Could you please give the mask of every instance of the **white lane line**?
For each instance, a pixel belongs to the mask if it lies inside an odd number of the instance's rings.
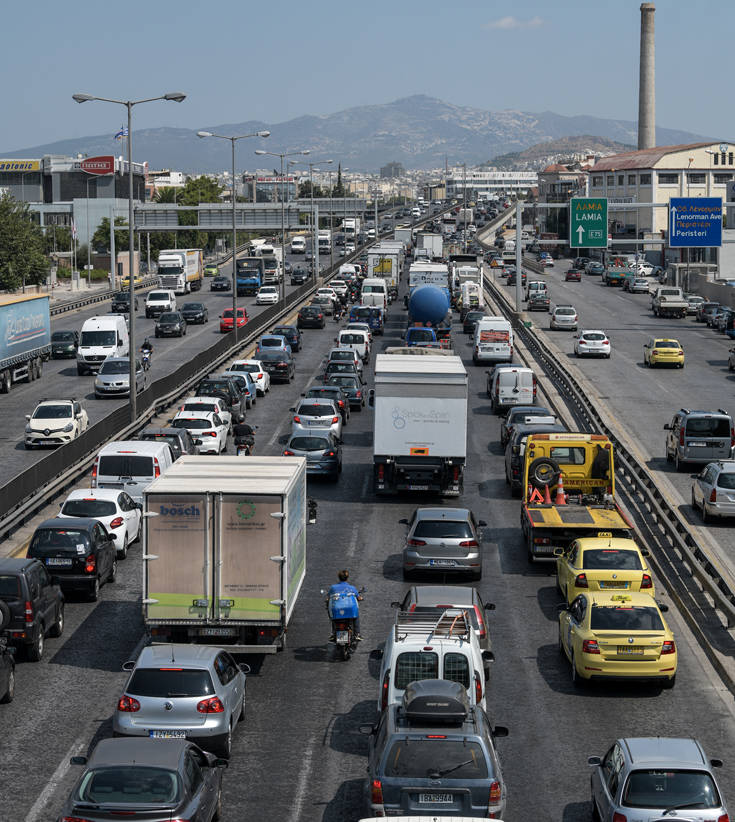
[[[299,777],[291,815],[289,817],[289,822],[299,822],[304,802],[306,790],[311,778],[312,762],[317,739],[314,737],[305,752],[300,767],[300,773]]]
[[[352,527],[352,531],[350,539],[348,546],[346,550],[346,555],[349,557],[353,557],[356,549],[359,528],[359,524],[355,522]]]
[[[84,750],[85,742],[87,738],[86,734],[79,737],[74,741],[54,772],[43,790],[38,797],[25,818],[25,822],[38,822],[39,819],[53,793],[58,787],[66,775],[71,766],[70,761],[71,757],[77,755]]]

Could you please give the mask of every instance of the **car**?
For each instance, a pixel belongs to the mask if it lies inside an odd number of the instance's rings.
[[[3,604],[0,613],[6,612],[2,633],[11,647],[24,649],[28,661],[40,661],[43,655],[46,637],[61,637],[64,627],[64,598],[58,579],[49,572],[41,560],[25,557],[16,558],[4,557],[0,559],[0,600]]]
[[[611,345],[608,335],[604,332],[600,330],[584,330],[575,334],[574,345],[574,352],[577,357],[590,356],[603,357],[609,359],[611,356]]]
[[[515,285],[517,277],[515,272],[517,271],[513,270],[508,273],[506,285]],[[527,281],[527,275],[525,271],[521,271],[521,284],[525,286]]]
[[[210,291],[230,291],[232,288],[232,282],[231,277],[227,277],[222,275],[215,275],[210,284]]]
[[[661,338],[651,337],[645,342],[643,350],[643,363],[645,367],[651,367],[663,365],[672,365],[683,369],[685,362],[685,356],[683,348],[678,340],[671,338]]]
[[[566,270],[564,280],[567,281],[576,281],[581,282],[582,276],[582,269],[574,266]]]
[[[650,277],[654,276],[654,266],[650,263],[646,261],[640,261],[635,263],[633,267],[636,274],[642,277]]]
[[[204,266],[204,277],[217,277],[219,274],[219,267],[215,264],[211,263]]]
[[[375,726],[363,724],[359,731],[369,735],[366,793],[371,817],[395,817],[405,813],[410,818],[436,818],[450,815],[457,820],[473,817],[498,818],[504,816],[507,792],[495,746],[495,738],[508,735],[507,727],[492,726],[482,707],[470,704],[462,683],[443,679],[424,679],[407,684],[401,701],[388,706]]]
[[[157,318],[161,313],[175,311],[177,310],[177,302],[175,293],[169,289],[156,289],[148,292],[145,303],[145,314],[146,318]]]
[[[280,296],[278,287],[274,285],[263,285],[258,291],[256,295],[256,305],[274,305],[278,303]]]
[[[646,562],[649,552],[640,548],[634,540],[626,538],[587,537],[574,540],[567,548],[555,548],[556,562],[556,586],[569,604],[582,592],[643,591],[655,597],[655,589],[651,571]]]
[[[225,371],[215,376],[225,376],[233,379],[237,387],[245,397],[246,403],[246,408],[250,408],[257,403],[257,388],[255,382],[247,371]]]
[[[369,323],[364,322],[360,321],[353,321],[355,322],[350,322],[345,326],[344,330],[348,331],[349,330],[364,331],[367,335],[367,339],[370,346],[373,340],[372,330],[370,327]]]
[[[130,307],[130,292],[128,290],[116,292],[111,299],[111,313],[129,313]],[[137,311],[139,307],[138,298],[136,295],[134,298],[134,310]]]
[[[660,606],[648,593],[631,591],[620,592],[590,591],[578,595],[559,615],[558,648],[571,664],[572,683],[579,688],[591,680],[606,679],[629,681],[652,681],[665,688],[674,687],[677,668],[677,651],[674,636],[665,621],[662,612],[667,606]]]
[[[315,429],[308,431],[303,430],[299,433],[292,434],[283,452],[283,456],[296,456],[305,458],[307,476],[326,476],[333,482],[337,482],[342,469],[342,456],[341,441],[330,432],[325,429]]]
[[[255,351],[255,355],[260,356],[263,352],[282,351],[291,354],[292,352],[289,342],[285,336],[281,334],[265,334],[257,342]]]
[[[142,506],[134,501],[124,490],[111,488],[81,488],[71,491],[62,504],[58,515],[60,519],[75,518],[84,518],[95,519],[100,522],[108,533],[116,536],[115,544],[117,559],[125,559],[130,545],[140,540],[142,532]]]
[[[297,317],[297,326],[299,329],[306,328],[324,328],[326,323],[325,314],[320,305],[308,305],[302,307],[299,311]]]
[[[550,299],[547,291],[534,291],[528,296],[527,309],[529,311],[548,311],[550,306]]]
[[[64,803],[58,821],[82,819],[86,822],[103,822],[123,814],[128,817],[153,821],[195,819],[199,822],[214,822],[218,817],[221,804],[221,786],[222,770],[228,761],[207,753],[184,739],[113,739],[100,740],[90,756],[74,756],[71,760],[72,765],[84,765],[85,769]]]
[[[229,427],[216,412],[206,411],[179,411],[169,423],[175,428],[184,428],[188,430],[198,448],[198,454],[213,454],[217,455],[227,451],[227,436]]]
[[[449,609],[464,610],[468,613],[473,630],[483,651],[492,651],[492,644],[485,611],[495,610],[494,603],[484,603],[479,591],[473,587],[440,584],[430,585],[411,586],[401,602],[392,602],[391,606],[404,613],[422,612],[433,613]]]
[[[283,336],[286,340],[293,354],[301,350],[302,335],[298,327],[291,325],[278,325],[272,329],[272,334]]]
[[[716,462],[712,462],[704,466],[700,473],[691,475],[693,482],[691,490],[691,503],[693,508],[699,510],[704,523],[711,517],[718,518],[735,516],[735,460],[721,460]]]
[[[246,664],[239,665],[226,649],[205,645],[173,643],[143,647],[136,659],[126,662],[123,667],[129,674],[113,716],[113,733],[119,736],[131,736],[158,739],[195,741],[200,747],[229,758],[235,726],[243,719],[246,705],[246,676],[250,669]]]
[[[539,259],[540,264],[544,267],[550,267],[554,265],[554,261],[552,257],[548,254]]]
[[[553,416],[552,412],[545,407],[533,405],[522,405],[509,408],[505,417],[501,419],[500,430],[500,438],[501,444],[504,448],[509,440],[514,425],[518,424],[527,417],[546,417]]]
[[[332,360],[326,363],[324,372],[322,376],[322,381],[327,382],[330,376],[337,374],[352,374],[357,376],[361,376],[361,371],[357,366],[353,360]]]
[[[194,395],[200,397],[220,397],[224,399],[226,405],[232,416],[232,423],[244,422],[245,418],[247,405],[246,398],[233,380],[229,377],[216,377],[211,375],[200,381],[194,390]]]
[[[234,314],[232,307],[223,310],[222,314],[219,316],[221,333],[227,333],[233,330],[234,324],[233,320]],[[237,307],[236,311],[237,316],[236,320],[238,328],[244,327],[247,323],[249,319],[247,311],[244,307]]]
[[[708,317],[719,309],[720,304],[716,302],[704,301],[697,306],[696,321],[699,322],[707,322]]]
[[[713,325],[718,331],[723,332],[728,328],[732,328],[733,310],[729,308],[721,308],[714,318]]]
[[[94,387],[95,397],[99,399],[109,397],[122,397],[130,395],[130,360],[126,357],[108,357],[103,363],[95,379]],[[136,358],[135,365],[136,393],[145,389],[147,379],[141,361]]]
[[[342,415],[335,401],[327,398],[303,398],[297,405],[289,409],[294,415],[292,421],[292,436],[312,433],[316,430],[328,430],[336,439],[341,440],[342,430]]]
[[[108,533],[107,529],[97,519],[86,517],[75,518],[72,523],[68,518],[58,517],[45,520],[38,525],[33,534],[27,552],[29,558],[39,559],[48,570],[58,577],[63,592],[72,591],[85,593],[90,601],[97,601],[101,586],[107,582],[115,583],[117,568],[116,535]]]
[[[362,374],[364,366],[362,360],[354,349],[347,346],[331,348],[327,356],[327,366],[333,362],[344,362],[353,363],[358,374]]]
[[[641,819],[647,822],[662,819],[685,818],[694,822],[713,820],[724,822],[729,818],[725,801],[714,775],[714,769],[722,766],[722,760],[708,758],[699,742],[694,739],[657,737],[620,738],[616,740],[603,757],[592,756],[587,759],[592,769],[590,784],[594,818],[601,820]]]
[[[591,276],[602,276],[605,270],[605,266],[601,262],[595,261],[589,261],[585,267],[585,271],[586,275]]]
[[[336,290],[330,286],[319,287],[314,295],[317,297],[328,297],[335,303],[339,302],[339,296]]]
[[[335,278],[330,281],[330,287],[338,298],[343,301],[347,298],[348,290],[347,282],[343,279],[339,278]]]
[[[124,289],[128,289],[130,284],[130,275],[126,273],[121,279],[121,284]],[[134,285],[139,285],[143,283],[143,277],[141,273],[138,273],[133,276],[133,281]]]
[[[79,344],[79,332],[73,329],[53,331],[51,335],[51,356],[54,359],[69,358],[75,358]]]
[[[136,439],[144,441],[157,441],[167,443],[170,447],[174,461],[184,454],[194,455],[198,452],[191,436],[187,430],[168,427],[149,426],[136,435]]]
[[[301,395],[305,398],[319,398],[332,400],[336,403],[342,417],[343,427],[346,425],[350,417],[350,406],[349,397],[345,390],[338,386],[318,384],[310,387],[306,392]]]
[[[208,323],[208,309],[202,302],[188,302],[183,304],[180,312],[187,324],[201,324]]]
[[[290,382],[293,378],[295,374],[295,361],[292,354],[286,349],[265,348],[258,356],[265,370],[270,375],[271,381],[279,380],[283,382]]]
[[[332,373],[325,381],[325,385],[338,386],[348,395],[351,410],[361,411],[365,406],[365,399],[364,384],[361,378],[358,374],[336,374]]]
[[[302,285],[308,281],[309,275],[307,271],[303,267],[297,266],[291,271],[290,278],[290,285]]]
[[[484,310],[472,309],[465,314],[463,322],[463,333],[470,335],[474,335],[475,323],[487,314]]]
[[[185,399],[178,407],[177,413],[198,411],[202,411],[216,413],[228,427],[231,431],[232,419],[232,415],[225,401],[222,397],[212,396],[192,396]]]
[[[685,293],[684,297],[687,303],[687,315],[696,315],[700,305],[705,302],[705,299],[699,295]]]
[[[155,338],[170,336],[181,337],[186,334],[187,327],[187,323],[184,317],[180,311],[174,311],[170,312],[164,312],[160,314],[155,323]]]
[[[346,241],[344,247],[344,255],[346,256],[351,254],[355,252],[356,248],[355,243],[350,241]]]
[[[255,385],[257,395],[264,396],[270,389],[270,376],[263,366],[262,361],[255,359],[248,360],[235,360],[228,368],[226,373],[233,374],[240,372],[247,372]]]
[[[627,290],[631,293],[637,293],[648,294],[650,290],[648,280],[637,276],[632,278],[632,279],[628,285]]]
[[[703,466],[713,461],[732,459],[735,443],[735,424],[732,417],[723,409],[712,411],[681,408],[674,415],[671,422],[662,427],[667,431],[666,440],[666,459],[673,462],[678,471],[686,463],[697,463]]]
[[[557,305],[551,311],[550,324],[549,329],[554,330],[564,329],[576,331],[578,327],[578,315],[575,308],[570,305]]]
[[[407,525],[407,534],[403,551],[403,579],[410,579],[418,572],[442,573],[455,572],[467,574],[472,580],[479,580],[482,575],[482,538],[477,529],[486,525],[485,520],[477,520],[468,508],[417,508],[410,519],[400,519],[400,523]]]
[[[81,403],[75,399],[61,399],[57,400],[45,399],[38,403],[32,414],[26,416],[26,424],[24,434],[24,445],[27,450],[39,446],[56,446],[65,444],[77,438],[87,430],[89,423],[88,415]]]
[[[320,296],[316,296],[312,298],[310,305],[318,307],[325,316],[332,316],[334,312],[334,300],[329,296],[324,295]]]

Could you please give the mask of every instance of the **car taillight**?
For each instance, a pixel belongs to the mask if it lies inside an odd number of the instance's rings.
[[[592,639],[588,639],[583,641],[582,648],[582,653],[595,654],[600,654],[599,646],[597,641]]]
[[[201,701],[197,705],[197,711],[204,714],[211,713],[224,713],[224,707],[219,698],[215,696]]]
[[[344,402],[343,400],[339,400],[338,403],[339,407],[342,408],[344,407]]]
[[[322,319],[322,315],[320,312],[317,316],[318,319]]]
[[[734,427],[732,428],[731,429],[731,447],[735,447],[735,427]]]
[[[609,340],[605,339],[602,343],[603,345],[607,345],[609,344]]]
[[[426,545],[426,541],[418,539],[409,539],[408,541],[407,539],[407,544],[411,546],[422,546]]]
[[[124,521],[125,520],[121,517],[115,517],[110,523],[109,527],[112,528],[118,528],[123,525]]]
[[[668,640],[663,642],[661,651],[661,655],[671,654],[675,653],[676,649],[674,640]]]
[[[724,814],[719,816],[717,822],[729,822],[729,816],[728,814]]]
[[[475,605],[474,608],[479,629],[479,637],[483,640],[486,636],[486,632],[485,623],[478,605]]]
[[[648,589],[652,588],[652,580],[649,574],[643,574],[640,587],[642,589]]]
[[[336,456],[334,451],[330,451],[325,454],[325,456],[332,457]]]
[[[376,805],[382,805],[383,803],[382,784],[380,780],[374,779],[371,784],[371,804]]]
[[[475,677],[475,696],[476,704],[480,704],[482,700],[483,696],[483,689],[481,680],[478,672],[475,672],[474,679]]]
[[[301,422],[301,420],[299,416],[294,416],[293,421],[294,422],[300,424]]]
[[[362,392],[361,390],[357,390],[356,393],[356,397],[358,398],[362,398]]]
[[[161,473],[160,465],[158,459],[154,457],[154,477],[156,478],[160,477]]]
[[[710,493],[709,502],[714,503],[718,502],[717,501],[717,493],[715,488],[713,488]]]
[[[613,815],[612,822],[627,822],[627,817],[623,814],[616,812]]]
[[[128,696],[123,696],[118,700],[117,710],[121,712],[138,712],[140,709],[140,705],[139,701],[132,697]]]
[[[588,588],[588,582],[585,574],[581,573],[576,576],[575,581],[575,586],[582,588]]]
[[[387,709],[389,688],[390,677],[390,673],[386,671],[383,681],[381,691],[381,710]]]
[[[95,462],[92,469],[91,482],[91,486],[93,487],[97,487],[97,462]]]
[[[580,339],[578,342],[579,345],[585,345],[587,341]]]
[[[459,542],[459,546],[462,547],[477,547],[479,543],[475,540],[465,540]]]
[[[501,783],[496,780],[491,783],[489,794],[489,804],[496,804],[500,802],[502,798],[502,788]]]
[[[74,816],[65,816],[60,818],[60,822],[91,822],[86,818]]]
[[[684,428],[680,429],[679,439],[679,443],[682,447],[683,446],[685,445],[685,433]]]
[[[332,419],[331,423],[334,424],[338,423],[339,419],[341,419],[337,416],[334,416]]]
[[[385,472],[385,467],[382,463],[378,467],[378,478],[379,482],[384,480]]]
[[[257,373],[256,379],[258,380],[262,379],[264,375],[263,373],[259,373],[258,375]]]
[[[533,376],[533,397],[536,398],[537,396],[537,381],[535,376]]]
[[[93,553],[86,558],[85,563],[85,573],[94,573],[96,570],[96,557]]]
[[[34,619],[34,614],[33,605],[31,601],[26,601],[24,613],[26,626],[32,626]]]

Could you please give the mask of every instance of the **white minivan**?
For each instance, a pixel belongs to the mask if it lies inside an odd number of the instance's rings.
[[[304,254],[306,250],[306,245],[304,236],[299,235],[292,238],[290,243],[291,253],[294,254]]]
[[[363,280],[361,288],[361,303],[364,305],[372,305],[381,307],[387,310],[388,302],[388,298],[386,281],[382,278],[367,278]]]
[[[351,348],[365,364],[369,358],[369,336],[367,331],[352,329],[345,329],[340,331],[335,341],[340,348]]]
[[[99,371],[103,362],[109,357],[129,357],[129,336],[127,322],[125,316],[120,314],[110,314],[88,318],[82,326],[77,354],[77,367],[78,375],[95,374]]]
[[[515,406],[535,406],[537,393],[537,382],[536,377],[532,369],[524,366],[502,366],[495,369],[490,390],[491,407],[494,413],[503,413],[509,408]]]
[[[477,364],[484,362],[511,362],[513,357],[513,348],[514,340],[513,331],[510,321],[504,318],[496,316],[489,316],[481,319],[476,323],[473,350],[473,362]]]
[[[111,442],[102,447],[99,451],[92,470],[92,487],[124,490],[135,502],[142,503],[142,493],[144,488],[170,468],[174,461],[172,452],[168,443],[159,440],[153,441],[132,440]]]

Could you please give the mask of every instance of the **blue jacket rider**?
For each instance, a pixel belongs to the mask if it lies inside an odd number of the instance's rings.
[[[353,594],[358,602],[363,599],[357,588],[348,582],[349,576],[349,572],[346,568],[338,572],[338,576],[339,582],[331,586],[328,592],[326,601],[328,607],[329,598],[334,594]],[[358,615],[355,621],[356,640],[361,642],[362,638],[360,632],[360,620]],[[335,638],[335,636],[333,633],[330,639],[332,642]]]

